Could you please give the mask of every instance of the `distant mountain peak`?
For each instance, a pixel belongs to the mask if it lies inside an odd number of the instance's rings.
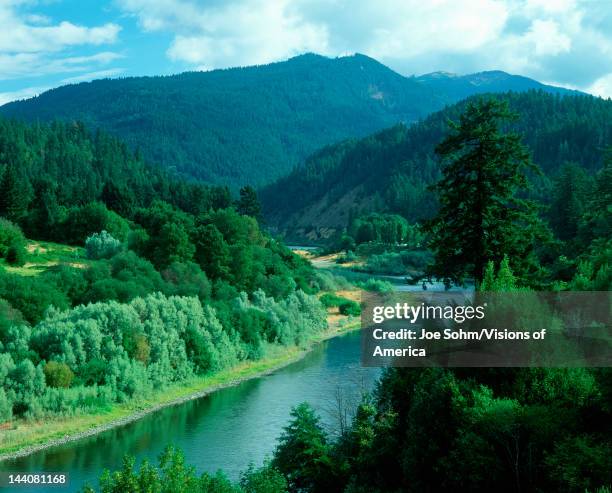
[[[416,77],[419,79],[435,79],[454,78],[461,77],[461,75],[455,73],[444,71],[436,71],[429,73]]]

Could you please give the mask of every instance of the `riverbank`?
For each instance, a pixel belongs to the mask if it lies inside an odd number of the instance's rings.
[[[188,382],[165,389],[146,398],[123,404],[115,404],[103,413],[42,421],[30,422],[22,421],[11,423],[12,428],[0,430],[0,462],[25,456],[44,449],[88,437],[132,422],[166,407],[177,405],[187,401],[200,398],[223,388],[237,385],[246,380],[266,375],[304,358],[316,344],[359,328],[360,324],[359,319],[352,319],[333,313],[328,313],[328,329],[311,340],[306,347],[290,347],[272,346],[268,356],[262,360],[251,362],[244,362],[236,366],[213,375],[194,378]]]

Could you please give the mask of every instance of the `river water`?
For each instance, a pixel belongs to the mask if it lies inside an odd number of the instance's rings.
[[[49,488],[45,491],[67,492],[80,490],[85,483],[97,486],[97,479],[103,470],[120,468],[122,458],[126,453],[135,456],[138,462],[145,458],[154,463],[167,444],[175,445],[185,452],[187,463],[194,465],[198,472],[213,472],[222,468],[231,479],[238,479],[241,472],[252,462],[259,466],[273,451],[277,440],[290,419],[290,409],[303,401],[309,402],[321,415],[323,424],[331,434],[339,429],[338,402],[342,402],[342,409],[354,409],[362,393],[373,389],[381,370],[376,368],[364,368],[360,366],[360,332],[355,331],[319,344],[305,358],[270,375],[252,379],[192,401],[163,409],[135,422],[85,439],[46,449],[23,458],[0,463],[0,471],[41,472],[62,472],[70,474],[69,487]],[[43,489],[19,487],[3,491],[43,491]]]

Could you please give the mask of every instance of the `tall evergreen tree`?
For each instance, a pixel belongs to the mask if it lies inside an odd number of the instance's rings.
[[[490,98],[470,102],[457,122],[450,122],[451,132],[435,149],[443,164],[442,179],[430,188],[438,193],[440,204],[439,214],[425,224],[425,229],[430,235],[430,245],[435,255],[434,263],[430,267],[430,273],[443,278],[447,282],[463,282],[466,277],[473,277],[477,283],[481,283],[488,260],[498,264],[506,254],[511,260],[513,270],[521,277],[534,270],[537,261],[534,250],[538,239],[543,239],[545,230],[537,217],[534,202],[518,197],[518,193],[528,188],[527,171],[538,172],[518,134],[500,130],[501,125],[515,119],[516,115],[511,113],[506,102]]]
[[[6,166],[0,182],[0,215],[5,217],[12,221],[18,222],[24,217],[27,212],[30,196],[31,188],[27,179],[12,163]]]
[[[593,185],[592,180],[582,167],[572,163],[567,163],[563,167],[559,176],[556,181],[549,215],[551,225],[558,238],[564,241],[570,240],[576,237],[581,219],[588,201],[592,194],[593,190]]]
[[[260,220],[261,212],[261,206],[255,190],[252,186],[248,185],[240,189],[240,198],[237,203],[237,209],[240,214],[250,216]]]

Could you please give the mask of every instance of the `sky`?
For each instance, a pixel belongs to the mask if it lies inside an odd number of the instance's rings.
[[[490,70],[500,70],[533,78],[542,82],[582,90],[603,97],[612,97],[612,0],[203,0],[0,0],[0,104],[32,96],[53,87],[100,78],[145,75],[165,75],[190,70],[202,70],[269,63],[311,51],[332,57],[361,53],[371,56],[403,75],[418,75],[439,70],[461,74]]]

